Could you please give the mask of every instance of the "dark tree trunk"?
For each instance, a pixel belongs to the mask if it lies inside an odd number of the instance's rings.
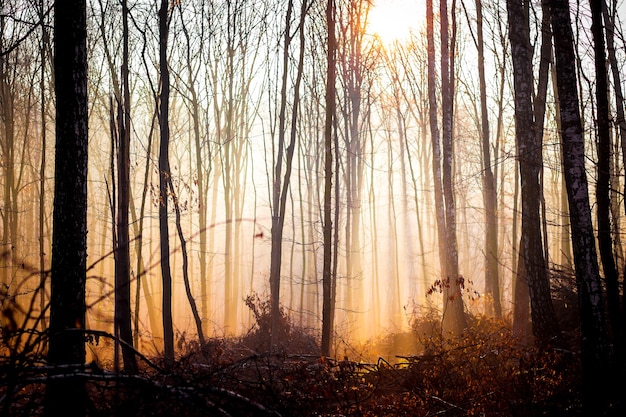
[[[539,175],[542,164],[542,148],[535,129],[542,129],[542,120],[534,120],[532,100],[533,78],[532,57],[528,13],[528,3],[524,0],[507,0],[507,8],[509,19],[509,34],[514,74],[514,93],[517,154],[520,168],[522,211],[522,246],[520,250],[524,255],[524,268],[529,290],[533,331],[539,345],[547,345],[553,342],[560,334],[551,298],[542,242],[540,211],[540,198],[541,192]]]
[[[532,330],[530,324],[530,304],[528,284],[526,276],[523,249],[523,245],[520,245],[519,259],[518,266],[515,272],[514,287],[513,323],[513,334],[522,344],[527,345],[531,341],[531,337]]]
[[[44,312],[47,300],[46,290],[44,291],[46,283],[45,245],[44,232],[46,208],[45,200],[46,188],[46,170],[47,134],[47,110],[46,71],[46,67],[43,63],[48,61],[49,33],[46,24],[42,24],[41,27],[42,32],[41,57],[42,64],[40,69],[41,73],[40,85],[41,103],[40,113],[41,115],[41,157],[39,174],[40,176],[39,182],[38,221],[38,229],[40,284],[41,297],[40,300],[40,312]],[[40,0],[38,13],[40,21],[45,22],[45,7],[44,0]],[[42,329],[46,329],[46,319],[44,314],[41,314],[41,325]]]
[[[54,66],[56,101],[55,196],[54,200],[50,317],[48,359],[50,365],[84,365],[85,359],[84,331],[85,321],[85,296],[87,241],[87,177],[88,155],[88,130],[86,2],[82,0],[55,2],[54,41]],[[47,382],[45,413],[49,416],[85,416],[86,394],[84,380],[77,378],[64,377]]]
[[[128,56],[128,9],[126,0],[122,1],[123,30],[123,61],[121,73],[122,77],[122,88],[123,96],[118,98],[118,138],[119,142],[117,158],[117,164],[118,188],[119,192],[117,204],[117,243],[115,261],[115,334],[122,342],[122,353],[125,371],[133,374],[138,372],[136,359],[131,348],[133,343],[131,324],[130,248],[129,229],[130,164],[130,102]]]
[[[598,246],[606,284],[607,302],[608,311],[612,334],[620,337],[622,322],[620,314],[620,301],[618,281],[618,273],[613,253],[613,244],[611,222],[611,154],[612,148],[608,91],[608,78],[602,17],[602,12],[604,0],[590,0],[592,24],[591,28],[594,44],[597,118],[596,122],[597,134],[597,157],[596,210],[598,234]]]
[[[579,303],[582,336],[583,406],[586,415],[602,415],[606,408],[605,400],[611,375],[608,365],[608,347],[605,330],[604,304],[596,252],[585,165],[585,155],[581,121],[579,109],[574,43],[569,12],[568,0],[544,0],[544,10],[549,9],[554,37],[556,70],[562,131],[561,130],[563,165],[570,211],[572,242]]]
[[[184,285],[186,294],[196,326],[199,341],[201,346],[204,346],[205,341],[200,314],[198,310],[197,305],[192,293],[191,284],[189,274],[189,267],[187,243],[182,229],[181,212],[178,198],[174,190],[171,178],[168,176],[167,180],[169,191],[173,201],[175,214],[175,222],[178,235],[181,245],[182,267]]]
[[[172,280],[170,264],[169,232],[168,217],[168,189],[170,175],[169,156],[169,102],[170,84],[167,51],[168,34],[169,30],[168,21],[169,0],[162,0],[159,12],[159,64],[161,76],[161,93],[159,105],[160,113],[160,133],[159,166],[159,189],[160,193],[159,208],[160,254],[163,292],[162,305],[163,328],[164,334],[164,358],[167,365],[171,366],[174,362],[174,342],[172,312]]]
[[[615,38],[615,10],[617,7],[617,0],[613,0],[613,13],[611,16],[607,9],[606,3],[603,3],[603,13],[606,31],[607,51],[613,79],[613,87],[615,95],[616,121],[621,146],[622,166],[626,166],[626,121],[624,109],[624,97],[622,89],[622,84],[620,72],[620,66],[616,55]],[[621,318],[622,324],[622,337],[626,338],[624,330],[624,322],[626,319],[626,291],[622,291],[622,314]],[[626,195],[626,181],[624,181],[623,188],[624,195]],[[623,270],[626,265],[622,265]],[[622,283],[626,282],[623,279]],[[626,205],[624,207],[626,211]]]
[[[326,18],[328,34],[326,95],[326,109],[324,135],[325,147],[325,168],[324,204],[323,241],[324,245],[323,254],[323,293],[321,354],[325,356],[330,354],[333,324],[332,320],[334,307],[332,293],[334,278],[332,272],[332,235],[332,204],[333,146],[333,129],[335,114],[335,87],[336,71],[335,64],[336,50],[335,27],[335,0],[327,0],[326,13]]]

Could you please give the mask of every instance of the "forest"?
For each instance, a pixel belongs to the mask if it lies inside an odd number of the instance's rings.
[[[0,416],[558,416],[626,416],[626,308],[624,238],[626,230],[626,127],[623,78],[626,50],[622,19],[626,17],[622,0],[258,0],[1,0],[0,15]]]

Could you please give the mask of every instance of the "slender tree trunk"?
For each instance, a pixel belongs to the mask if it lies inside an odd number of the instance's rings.
[[[332,276],[332,256],[333,252],[332,237],[333,226],[332,221],[332,188],[333,166],[333,128],[335,116],[335,88],[336,70],[335,66],[336,56],[335,21],[335,0],[327,0],[326,9],[326,18],[328,34],[327,59],[326,101],[326,108],[324,134],[325,160],[324,175],[325,175],[324,200],[323,240],[324,244],[323,257],[323,275],[322,279],[323,287],[322,330],[321,353],[324,357],[330,355],[333,324],[332,319],[334,307],[332,296],[333,282],[336,278]]]
[[[494,176],[492,168],[489,121],[485,75],[484,54],[482,0],[476,0],[477,20],[477,32],[478,66],[480,94],[481,120],[482,152],[483,169],[482,174],[486,229],[485,236],[485,255],[486,259],[485,278],[485,295],[487,296],[486,313],[498,318],[502,318],[502,310],[500,298],[500,284],[499,276],[497,218],[497,195]]]
[[[130,134],[131,126],[130,109],[128,32],[128,9],[127,0],[122,0],[123,39],[123,61],[121,70],[122,78],[122,88],[123,96],[118,98],[118,138],[119,142],[117,160],[118,188],[119,192],[117,204],[117,242],[115,262],[115,334],[123,342],[122,353],[125,371],[134,375],[138,371],[136,359],[131,348],[133,344],[131,321],[131,311],[130,258],[129,219],[130,177]]]
[[[378,334],[381,327],[381,301],[380,294],[382,290],[380,283],[379,260],[379,245],[376,243],[379,241],[377,225],[377,197],[375,184],[376,180],[375,159],[374,152],[370,152],[370,183],[368,200],[371,205],[370,225],[372,236],[372,242],[375,242],[372,246],[372,263],[371,267],[372,273],[372,293],[371,300],[373,319],[374,324],[370,334]],[[374,135],[370,131],[369,136],[370,148],[374,150]]]
[[[235,73],[234,62],[235,46],[234,35],[237,12],[233,10],[232,2],[227,1],[227,36],[226,43],[227,47],[226,68],[225,76],[228,81],[226,92],[226,104],[225,142],[221,149],[223,157],[223,168],[225,224],[224,249],[224,330],[226,335],[234,335],[236,324],[236,309],[234,305],[233,292],[234,283],[236,278],[233,272],[233,222],[235,218],[233,206],[235,198],[233,194],[233,170],[235,131],[234,123],[235,105],[234,91]]]
[[[440,265],[440,275],[443,281],[448,276],[448,272],[446,258],[446,234],[444,205],[443,198],[441,164],[440,136],[437,117],[436,79],[435,70],[435,58],[433,12],[433,4],[432,0],[426,0],[427,35],[428,75],[429,120],[432,149],[433,188],[434,193],[439,255]]]
[[[602,2],[603,8],[603,14],[606,33],[608,60],[611,70],[613,81],[613,86],[615,97],[616,121],[619,140],[621,147],[622,169],[626,169],[626,121],[624,107],[624,98],[619,63],[616,55],[615,38],[615,14],[618,7],[617,0],[612,0],[612,6],[613,14],[609,14],[606,3]],[[626,337],[623,324],[626,320],[626,291],[622,291],[622,336]],[[626,196],[626,181],[624,181],[623,189],[621,189]],[[619,217],[615,216],[614,223],[618,224]],[[616,143],[616,156],[619,152],[619,147]],[[622,273],[626,269],[626,265],[622,264]],[[626,282],[626,277],[621,283]],[[616,191],[616,187],[611,187]],[[618,238],[619,234],[614,236]],[[624,208],[626,212],[626,204]]]
[[[361,237],[361,198],[363,183],[363,142],[361,126],[364,78],[366,74],[366,64],[363,55],[364,30],[371,5],[369,1],[348,1],[345,22],[341,27],[343,41],[338,46],[338,65],[343,86],[345,105],[341,106],[344,123],[345,151],[345,188],[346,192],[345,235],[345,274],[346,284],[345,309],[347,322],[354,324],[358,333],[363,325],[363,315],[359,310],[362,305],[363,289],[362,281],[363,275]]]
[[[562,218],[560,245],[560,266],[567,269],[573,269],[571,247],[571,236],[569,218],[569,211],[566,186],[564,176],[561,176],[561,190],[559,196],[559,201],[561,213],[560,217]],[[550,73],[553,90],[553,95],[557,104],[559,100],[556,77],[556,69],[554,65],[552,65]],[[555,108],[555,115],[554,120],[557,132],[562,132],[560,110],[558,105]],[[559,159],[560,164],[562,164],[562,157],[560,154]]]
[[[47,273],[46,274],[45,251],[45,219],[46,163],[47,141],[47,118],[46,75],[47,51],[49,40],[48,29],[44,23],[45,4],[44,0],[40,0],[39,5],[39,17],[42,22],[41,27],[42,31],[41,50],[40,88],[41,98],[41,158],[39,176],[39,206],[38,229],[40,284],[40,302],[41,326],[43,331],[47,326],[44,312],[46,308],[46,296],[45,285]]]
[[[387,198],[389,202],[387,212],[388,230],[387,265],[387,286],[385,291],[388,295],[387,300],[387,319],[392,328],[401,331],[402,325],[402,303],[400,299],[400,284],[399,282],[402,271],[400,264],[398,224],[398,216],[396,208],[394,186],[394,175],[393,162],[395,158],[393,151],[393,141],[390,133],[386,140],[388,145],[387,176],[387,185],[388,193]],[[389,116],[389,124],[394,119]],[[391,132],[390,126],[387,131]]]
[[[279,334],[281,322],[280,305],[280,290],[282,255],[282,243],[288,191],[290,183],[292,166],[297,137],[298,115],[300,96],[300,85],[302,78],[304,65],[305,35],[304,25],[308,6],[305,1],[301,6],[299,25],[299,54],[292,107],[289,142],[285,149],[286,123],[287,91],[289,75],[289,52],[291,40],[291,22],[294,2],[290,0],[287,7],[285,30],[283,65],[282,69],[283,73],[281,89],[277,154],[274,170],[273,197],[272,210],[272,238],[270,277],[272,326],[271,337],[271,347],[279,342]],[[284,179],[282,175],[283,163],[285,168]]]
[[[160,115],[160,143],[158,163],[159,167],[159,219],[161,271],[162,277],[162,311],[164,342],[164,357],[166,365],[170,366],[174,365],[174,338],[172,312],[172,278],[170,266],[170,250],[168,217],[169,179],[171,175],[169,163],[169,138],[170,134],[169,123],[169,104],[170,82],[167,53],[168,33],[169,33],[168,14],[169,0],[161,0],[159,12],[159,65],[161,77],[161,94],[159,103]]]
[[[178,8],[180,13],[182,30],[186,40],[186,45],[185,55],[187,59],[187,86],[189,91],[193,133],[193,143],[195,151],[195,163],[198,195],[198,225],[200,280],[201,318],[205,323],[208,319],[208,299],[209,295],[207,289],[207,209],[206,196],[208,191],[207,178],[210,174],[210,169],[205,168],[207,161],[210,165],[211,158],[210,157],[211,152],[210,141],[203,143],[200,131],[200,105],[195,84],[198,73],[198,69],[194,72],[192,64],[193,60],[191,49],[191,38],[186,23],[186,19],[183,12],[182,4],[178,2]],[[204,36],[204,32],[199,35]]]
[[[177,231],[181,245],[183,277],[185,289],[192,313],[196,326],[199,341],[202,347],[205,342],[202,325],[202,321],[194,298],[192,293],[189,275],[189,268],[187,244],[182,228],[181,213],[177,195],[175,194],[172,182],[171,177],[168,177],[168,185],[172,196],[175,212],[175,219]]]
[[[2,240],[0,244],[0,273],[2,278],[0,282],[7,290],[15,285],[11,278],[12,263],[15,257],[16,237],[13,231],[16,214],[13,209],[14,204],[12,191],[15,187],[16,179],[15,173],[17,168],[15,155],[16,151],[15,116],[15,98],[14,87],[9,75],[12,71],[12,64],[7,56],[0,56],[0,115],[4,129],[0,146],[2,154],[3,192],[3,206],[0,212],[2,219]],[[4,40],[6,22],[6,17],[2,16],[0,20],[0,34]],[[0,40],[2,46],[3,41]]]
[[[610,125],[611,121],[608,93],[608,74],[607,70],[602,12],[605,0],[589,0],[591,11],[592,24],[591,28],[594,45],[597,118],[596,122],[597,134],[597,156],[596,209],[598,241],[598,246],[606,287],[608,313],[612,333],[617,343],[622,344],[622,324],[620,308],[620,298],[618,282],[618,272],[613,253],[613,243],[611,223],[611,155],[612,149]]]

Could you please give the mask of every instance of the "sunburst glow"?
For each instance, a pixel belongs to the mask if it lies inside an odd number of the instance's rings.
[[[423,19],[424,9],[423,3],[413,0],[378,0],[374,2],[369,15],[368,32],[373,35],[377,36],[382,42],[387,44],[405,40],[409,37],[412,31],[415,32],[419,27]]]

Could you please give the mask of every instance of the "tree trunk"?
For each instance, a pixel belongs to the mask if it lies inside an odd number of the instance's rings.
[[[617,1],[613,0],[613,14],[610,16],[605,2],[603,2],[603,12],[606,35],[608,58],[613,79],[613,87],[615,95],[616,121],[621,146],[622,168],[626,167],[626,121],[624,107],[624,99],[619,63],[616,55],[615,38],[615,15],[617,7]],[[626,319],[626,308],[622,307],[622,337],[626,337],[623,324]],[[626,306],[626,291],[622,291],[622,306]],[[626,196],[626,181],[624,180],[623,191]],[[618,223],[618,217],[615,217],[615,223]],[[616,190],[617,187],[611,187]],[[615,238],[619,237],[618,233]],[[626,211],[626,205],[624,207]]]
[[[611,155],[612,149],[610,125],[611,121],[608,94],[608,75],[606,65],[606,59],[602,13],[603,5],[605,0],[589,0],[591,11],[592,23],[591,28],[594,45],[597,118],[596,122],[597,134],[597,142],[596,147],[597,153],[596,210],[598,234],[597,239],[606,287],[608,313],[612,334],[618,343],[622,344],[622,324],[620,308],[620,298],[618,282],[618,272],[613,253],[613,243],[611,223]]]
[[[507,9],[509,17],[509,33],[514,75],[514,88],[516,143],[520,170],[522,210],[521,246],[520,250],[524,255],[524,266],[529,288],[533,332],[539,345],[547,345],[560,335],[550,293],[550,288],[545,263],[541,233],[539,171],[542,165],[542,150],[535,129],[542,129],[542,121],[534,120],[532,101],[533,74],[532,65],[532,49],[530,43],[528,12],[528,3],[524,0],[507,0]]]
[[[544,10],[550,13],[553,32],[557,74],[557,83],[562,129],[561,134],[563,163],[570,213],[573,250],[578,293],[582,340],[583,394],[583,410],[585,414],[601,414],[607,410],[606,396],[611,374],[608,364],[608,347],[605,330],[604,304],[596,252],[585,165],[585,155],[579,106],[573,36],[567,0],[544,0]]]
[[[40,0],[38,14],[41,21],[42,41],[40,53],[41,55],[41,76],[40,83],[41,105],[40,113],[41,121],[41,158],[39,174],[38,228],[40,287],[41,294],[40,299],[41,325],[42,331],[47,327],[46,318],[44,313],[47,300],[45,288],[47,275],[46,271],[45,250],[45,221],[46,207],[45,203],[46,179],[47,126],[47,118],[46,75],[47,49],[49,46],[49,35],[47,25],[43,24],[44,20],[45,6],[44,0]]]
[[[426,0],[426,7],[427,29],[427,48],[428,62],[427,66],[429,113],[429,122],[432,147],[432,159],[433,181],[438,242],[441,280],[445,280],[448,275],[448,271],[446,259],[446,236],[445,217],[442,185],[440,136],[437,117],[437,104],[436,89],[435,66],[435,58],[433,12],[433,7],[432,0]]]
[[[122,77],[122,88],[123,96],[118,98],[118,139],[119,143],[117,157],[118,193],[117,210],[117,242],[115,262],[115,334],[122,342],[122,353],[125,371],[134,375],[138,371],[136,359],[131,348],[133,343],[131,324],[130,248],[129,229],[130,166],[130,102],[128,57],[128,11],[127,0],[122,0],[123,37],[123,62],[121,71]]]
[[[13,192],[16,186],[16,172],[17,168],[16,159],[15,92],[15,79],[11,80],[12,67],[15,63],[10,62],[9,57],[2,55],[0,59],[0,116],[4,128],[0,146],[2,154],[3,194],[3,208],[0,212],[2,219],[2,240],[0,244],[0,270],[2,287],[8,289],[14,287],[15,283],[11,278],[12,263],[16,257],[15,249],[17,244],[15,230],[16,230],[17,212],[14,208],[15,204]],[[0,21],[1,35],[4,40],[4,32],[6,16],[1,16]],[[1,40],[0,45],[4,46]]]
[[[455,36],[449,39],[448,9],[447,0],[440,0],[441,66],[442,116],[442,183],[444,199],[446,245],[445,250],[447,269],[443,294],[443,330],[452,335],[460,335],[467,326],[462,295],[463,279],[459,273],[456,222],[456,211],[453,168],[454,152],[453,112],[454,108],[454,66],[453,62],[455,45]],[[453,17],[452,34],[456,31]],[[452,10],[453,16],[456,12],[453,4]]]
[[[486,229],[485,234],[485,255],[486,259],[485,278],[486,314],[495,316],[499,320],[502,316],[502,310],[500,296],[498,249],[497,216],[497,195],[491,157],[489,119],[488,113],[484,59],[483,25],[482,0],[476,0],[477,20],[477,34],[478,66],[481,110],[482,160],[483,166],[482,174]]]
[[[198,69],[194,72],[192,64],[193,60],[191,49],[192,40],[186,25],[186,20],[181,2],[177,4],[180,13],[182,30],[186,41],[186,48],[185,55],[187,59],[187,85],[190,96],[189,100],[193,129],[193,142],[195,153],[195,162],[198,196],[198,225],[200,280],[201,318],[203,322],[208,321],[208,300],[209,296],[207,282],[207,208],[208,178],[210,174],[211,148],[210,141],[203,143],[200,131],[201,127],[200,103],[195,85],[198,74]],[[209,168],[205,168],[208,162]],[[204,36],[204,32],[199,35]]]
[[[326,102],[325,124],[324,131],[325,160],[324,173],[325,177],[324,192],[324,200],[323,241],[324,245],[323,254],[323,275],[322,279],[323,289],[322,328],[321,353],[324,357],[330,355],[333,324],[332,319],[334,307],[332,296],[332,291],[334,278],[332,274],[332,256],[333,252],[332,241],[333,231],[332,216],[332,187],[333,165],[333,128],[335,116],[335,88],[336,70],[335,66],[336,56],[335,21],[335,0],[327,0],[326,9],[326,18],[328,34],[327,59]]]
[[[304,25],[306,16],[307,6],[306,2],[302,3],[299,24],[299,54],[292,107],[289,142],[285,150],[286,124],[287,91],[288,84],[291,36],[291,17],[293,9],[293,1],[289,1],[287,8],[285,30],[282,85],[281,89],[277,154],[274,167],[272,212],[271,251],[270,279],[272,328],[271,333],[271,347],[279,342],[281,321],[280,304],[280,290],[282,255],[282,242],[287,200],[291,176],[292,165],[297,136],[298,114],[300,98],[300,85],[303,73],[304,61],[305,39]],[[284,178],[282,178],[283,163],[285,169]]]
[[[513,334],[522,344],[526,345],[530,343],[532,329],[530,327],[530,304],[529,291],[525,268],[523,245],[520,243],[520,251],[518,255],[519,260],[517,263],[518,266],[514,273],[513,304]]]
[[[187,244],[182,228],[181,213],[177,195],[176,194],[172,182],[171,177],[168,177],[168,185],[173,201],[175,212],[175,220],[177,231],[181,245],[182,264],[183,274],[183,279],[186,293],[196,326],[199,341],[201,346],[204,346],[205,341],[203,331],[201,318],[194,298],[192,293],[190,280],[189,277],[189,268]]]
[[[51,283],[51,296],[48,361],[52,365],[84,365],[86,354],[84,341],[86,264],[87,250],[87,187],[88,141],[87,58],[86,2],[82,0],[55,3],[54,24],[55,39],[54,46],[55,57],[54,64],[56,107],[55,192],[54,202]],[[47,384],[45,410],[46,415],[84,416],[86,412],[86,391],[84,380],[80,378],[51,379]]]
[[[161,93],[159,105],[160,113],[160,143],[158,163],[159,167],[159,221],[160,243],[160,259],[162,279],[162,314],[164,338],[164,358],[167,366],[172,366],[174,362],[174,340],[172,310],[172,279],[170,265],[170,249],[168,215],[168,207],[169,193],[168,189],[169,179],[171,175],[169,163],[169,104],[170,82],[167,53],[168,33],[169,33],[168,14],[169,1],[161,0],[159,12],[159,65],[161,77]]]

